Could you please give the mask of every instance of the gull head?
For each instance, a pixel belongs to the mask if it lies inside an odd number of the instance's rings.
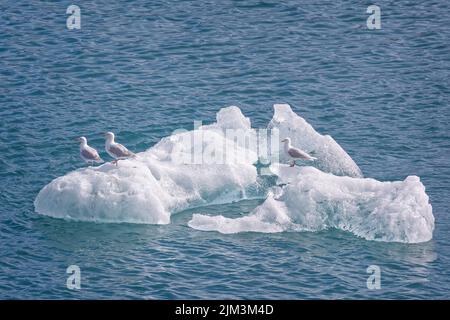
[[[76,138],[76,142],[77,141],[83,144],[87,144],[87,140],[86,137],[82,136],[83,137]]]
[[[107,141],[113,141],[115,137],[114,134],[115,133],[110,132],[106,132],[104,135]]]
[[[281,142],[286,142],[284,143],[290,144],[291,142],[290,138],[286,137],[288,138],[283,138],[285,139],[281,140]]]

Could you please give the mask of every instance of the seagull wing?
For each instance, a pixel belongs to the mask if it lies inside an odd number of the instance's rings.
[[[87,147],[82,149],[81,151],[81,155],[85,160],[90,161],[102,161],[98,153],[94,148],[87,146]]]
[[[295,148],[290,148],[288,151],[288,153],[291,157],[296,158],[308,160],[314,160],[315,158],[311,156],[307,153],[299,149]]]
[[[131,157],[135,155],[134,153],[130,151],[124,146],[121,144],[117,143],[112,145],[109,147],[109,152],[110,152],[116,156],[118,158],[126,158]]]

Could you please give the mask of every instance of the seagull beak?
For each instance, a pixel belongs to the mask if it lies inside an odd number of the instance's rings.
[[[285,142],[286,140],[287,139],[283,139],[282,141],[281,139],[281,142]]]

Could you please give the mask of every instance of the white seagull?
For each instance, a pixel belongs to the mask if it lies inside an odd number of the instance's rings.
[[[114,133],[110,132],[105,133],[105,135],[106,140],[105,143],[105,149],[108,154],[115,159],[113,163],[117,165],[118,160],[128,159],[129,158],[137,156],[133,153],[134,152],[129,151],[126,147],[121,144],[115,142],[114,139],[115,138]]]
[[[88,163],[94,164],[95,163],[100,163],[104,162],[100,157],[96,149],[93,148],[89,146],[88,147],[87,140],[84,136],[76,139],[80,142],[80,155],[83,160]]]
[[[284,150],[286,154],[292,158],[292,162],[290,166],[293,167],[295,164],[295,160],[298,159],[312,161],[317,160],[317,158],[313,157],[304,151],[300,149],[291,146],[291,142],[290,138],[285,138],[280,142],[284,142]]]

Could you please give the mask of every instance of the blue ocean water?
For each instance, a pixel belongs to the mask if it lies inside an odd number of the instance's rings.
[[[68,1],[19,1],[3,0],[0,7],[0,299],[54,299],[155,298],[159,299],[200,298],[300,299],[323,298],[449,299],[450,295],[449,195],[450,183],[450,53],[450,5],[448,1],[376,1],[381,8],[382,30],[368,30],[366,25],[368,1],[277,1],[273,0],[211,1],[81,1],[81,30],[67,30],[66,24]],[[343,231],[289,232],[276,234],[246,233],[231,235],[198,231],[186,226],[194,211],[175,214],[168,226],[71,222],[40,216],[34,212],[33,201],[40,189],[53,179],[82,166],[75,137],[87,135],[92,146],[102,149],[104,132],[111,129],[131,150],[144,151],[177,128],[192,128],[194,120],[213,121],[219,108],[237,104],[255,127],[265,127],[272,116],[272,104],[287,102],[320,132],[330,134],[351,155],[366,176],[384,181],[401,180],[412,174],[420,176],[430,198],[436,222],[433,240],[418,245],[366,241]],[[247,213],[261,201],[253,200],[205,208],[201,211],[212,214]],[[81,290],[66,289],[66,268],[73,263],[81,267]],[[374,264],[381,267],[381,290],[368,290],[366,267]]]

